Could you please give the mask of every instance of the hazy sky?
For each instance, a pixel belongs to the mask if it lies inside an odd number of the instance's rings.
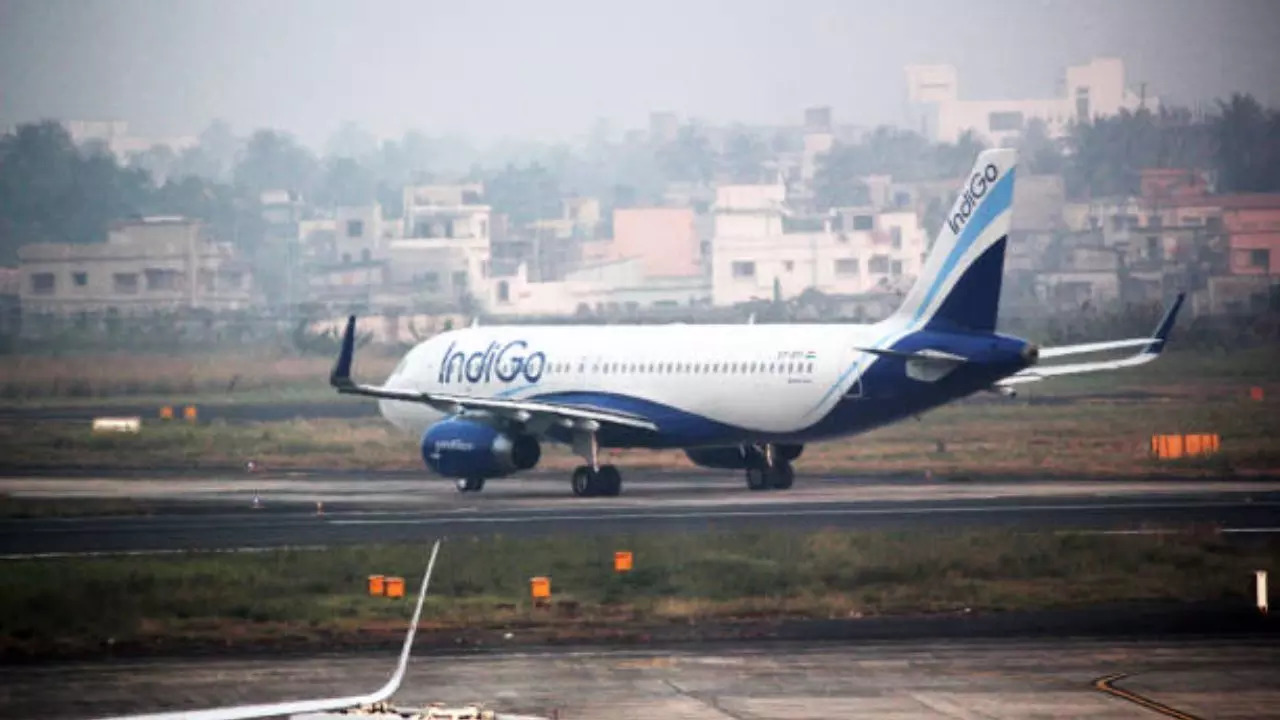
[[[1146,80],[1149,93],[1186,103],[1245,90],[1280,105],[1280,0],[497,0],[0,0],[0,124],[41,118],[125,119],[140,133],[193,135],[215,117],[226,118],[239,133],[258,126],[285,128],[316,146],[350,119],[381,135],[416,127],[430,133],[463,132],[485,142],[501,136],[571,137],[603,117],[622,127],[642,127],[650,110],[666,109],[716,122],[795,123],[806,105],[831,104],[839,121],[866,124],[901,122],[905,92],[902,65],[914,62],[948,62],[958,66],[962,97],[1052,96],[1062,68],[1100,54],[1125,59],[1131,86]]]

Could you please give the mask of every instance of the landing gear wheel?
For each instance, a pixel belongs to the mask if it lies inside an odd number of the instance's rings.
[[[485,482],[484,478],[461,478],[456,480],[455,485],[459,492],[478,492],[483,489]]]
[[[783,490],[791,488],[794,482],[794,470],[790,463],[786,462],[779,462],[768,472],[769,486],[774,489]]]
[[[574,495],[580,497],[587,497],[594,496],[598,483],[596,480],[596,472],[587,466],[579,466],[573,472],[571,479],[572,490]]]
[[[621,478],[620,473],[614,465],[605,465],[600,467],[596,474],[598,489],[598,494],[602,496],[614,497],[620,495],[621,483]]]
[[[588,466],[580,466],[574,470],[571,478],[572,490],[576,497],[617,496],[620,492],[621,486],[621,477],[619,471],[613,465],[603,465],[598,470],[594,470]]]
[[[751,467],[746,469],[746,481],[748,489],[755,491],[760,491],[767,490],[770,484],[766,469],[762,467]]]

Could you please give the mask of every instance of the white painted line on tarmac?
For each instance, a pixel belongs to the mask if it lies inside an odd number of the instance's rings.
[[[974,506],[935,506],[920,508],[895,507],[885,508],[825,508],[810,509],[774,508],[755,510],[724,510],[669,512],[637,512],[598,514],[562,514],[534,512],[515,516],[451,517],[429,517],[386,519],[328,519],[326,524],[357,526],[399,525],[421,525],[441,522],[475,524],[504,524],[528,522],[555,522],[639,520],[706,519],[796,516],[816,517],[831,516],[868,516],[1012,513],[1031,511],[1076,511],[1170,509],[1198,509],[1220,507],[1240,507],[1240,502],[1158,502],[1150,503],[1069,504]],[[1280,506],[1280,503],[1249,503],[1250,507]]]
[[[234,547],[230,548],[196,549],[168,549],[70,552],[52,552],[25,554],[14,554],[0,555],[0,561],[79,558],[148,556],[171,555],[217,554],[260,553],[278,551],[312,551],[330,549],[325,545],[309,545],[305,546]]]

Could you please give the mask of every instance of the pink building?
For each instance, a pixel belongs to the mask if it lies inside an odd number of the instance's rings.
[[[1230,260],[1230,269],[1233,274],[1248,275],[1280,275],[1280,194],[1250,194],[1226,196],[1217,199],[1222,205],[1223,226],[1229,236]]]
[[[701,251],[696,229],[693,210],[689,208],[650,207],[619,209],[614,210],[613,237],[609,250],[610,259],[638,257],[644,260],[645,275],[652,277],[695,276],[702,274]]]

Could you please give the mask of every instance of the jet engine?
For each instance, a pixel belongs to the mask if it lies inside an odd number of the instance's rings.
[[[444,477],[470,479],[500,477],[535,467],[540,459],[541,449],[537,438],[526,434],[511,435],[484,423],[458,418],[451,418],[432,425],[424,434],[421,445],[423,459],[428,467]]]

